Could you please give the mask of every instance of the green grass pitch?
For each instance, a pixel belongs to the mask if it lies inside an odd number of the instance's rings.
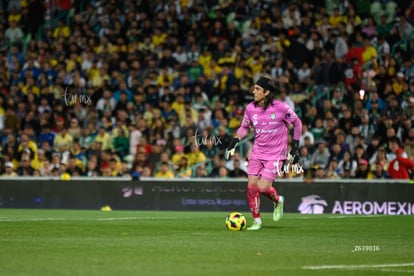
[[[414,273],[414,216],[354,216],[286,214],[279,223],[272,222],[270,212],[262,215],[264,227],[261,231],[245,231],[235,232],[225,230],[225,217],[228,213],[220,212],[124,211],[48,210],[0,209],[0,275],[204,275],[382,275]],[[245,213],[250,225],[250,214]]]

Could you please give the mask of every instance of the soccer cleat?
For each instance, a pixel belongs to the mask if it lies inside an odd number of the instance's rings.
[[[262,224],[261,224],[254,222],[253,225],[247,228],[248,231],[260,230],[262,228]]]
[[[279,197],[279,201],[276,203],[273,204],[275,205],[274,208],[273,217],[273,221],[279,221],[283,215],[283,209],[284,201],[284,197],[280,195]]]

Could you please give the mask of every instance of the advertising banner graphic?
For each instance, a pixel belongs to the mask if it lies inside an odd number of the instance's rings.
[[[95,179],[63,181],[55,180],[35,180],[30,181],[8,180],[0,180],[0,208],[43,208],[66,209],[99,209],[104,205],[110,205],[113,210],[178,210],[201,211],[235,211],[248,212],[249,208],[246,199],[246,184],[244,180],[216,180],[218,179],[158,181],[150,180],[133,181],[129,180],[99,180]],[[330,182],[316,182],[308,183],[296,181],[281,181],[274,184],[279,193],[285,196],[285,212],[294,212],[304,214],[380,215],[414,215],[414,185],[404,183],[384,182],[348,182],[344,181]],[[262,212],[272,212],[273,204],[266,198],[262,198]]]

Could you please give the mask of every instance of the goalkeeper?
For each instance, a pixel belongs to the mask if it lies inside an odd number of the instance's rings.
[[[228,160],[233,154],[240,140],[246,135],[250,128],[254,129],[255,139],[248,163],[248,175],[247,196],[248,202],[254,221],[253,225],[248,228],[248,230],[260,230],[262,227],[262,221],[260,215],[260,193],[271,199],[274,203],[273,221],[278,221],[283,215],[283,211],[284,197],[278,193],[272,184],[277,177],[283,173],[283,167],[286,161],[290,164],[296,164],[299,159],[298,147],[302,129],[302,124],[296,113],[285,103],[273,98],[277,92],[276,84],[269,75],[263,75],[258,79],[253,88],[254,101],[247,105],[244,114],[242,122],[234,137],[229,142],[226,149],[224,158]],[[288,153],[288,145],[289,126],[291,123],[294,127],[293,139],[290,152]]]

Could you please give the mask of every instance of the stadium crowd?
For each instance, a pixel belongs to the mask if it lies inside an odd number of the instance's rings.
[[[320,0],[310,1],[254,0],[162,0],[150,1],[114,0],[66,1],[12,0],[2,1],[0,35],[0,87],[1,175],[6,176],[37,176],[204,177],[246,177],[246,167],[251,143],[248,139],[231,160],[225,163],[222,156],[227,142],[241,122],[245,104],[252,100],[250,89],[261,73],[270,73],[278,82],[280,90],[277,96],[291,106],[303,120],[303,133],[300,143],[302,174],[288,173],[283,177],[328,178],[409,178],[414,167],[414,81],[413,48],[414,1]],[[393,169],[396,161],[407,169],[404,175]]]

